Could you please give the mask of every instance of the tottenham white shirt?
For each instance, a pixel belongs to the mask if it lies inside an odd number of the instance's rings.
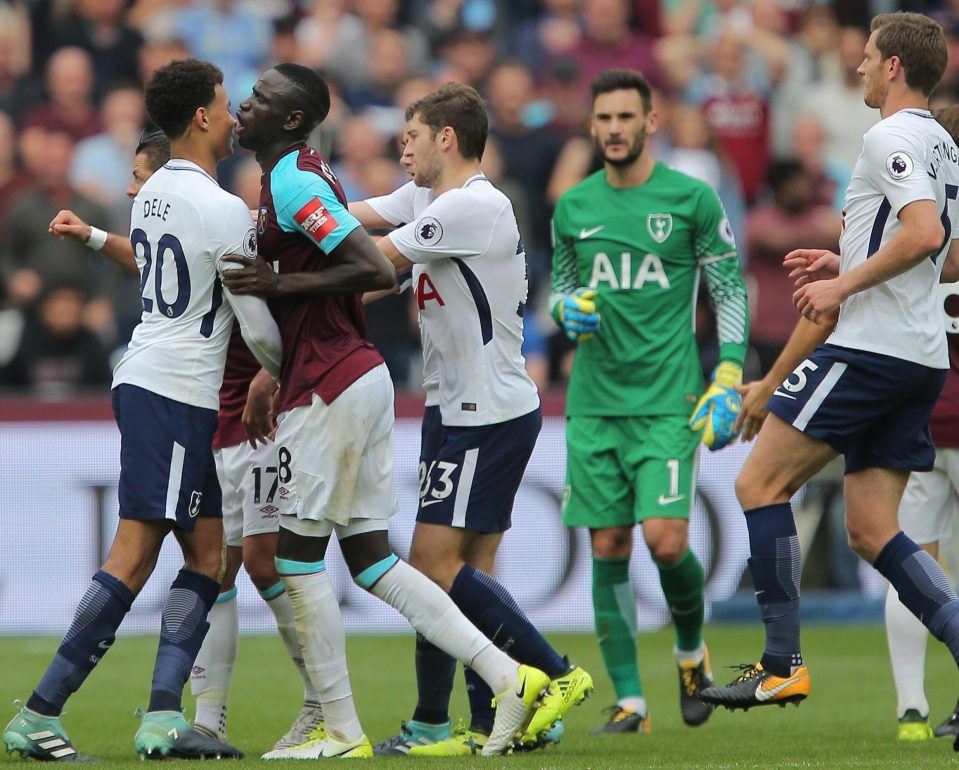
[[[849,297],[841,307],[839,321],[828,343],[892,356],[934,368],[948,369],[949,362],[938,289],[939,277],[951,240],[959,238],[959,151],[947,131],[926,110],[904,109],[882,120],[865,134],[862,150],[847,189],[840,246],[841,272],[846,272],[864,262],[895,235],[902,226],[897,216],[908,203],[931,199],[941,213],[946,239],[940,252],[890,280]]]
[[[259,362],[275,376],[279,373],[281,346],[279,331],[263,299],[233,296],[220,285],[221,271],[241,266],[219,260],[227,253],[254,257],[257,253],[256,234],[247,205],[239,198],[226,192],[199,166],[183,159],[172,159],[148,179],[134,199],[131,222],[131,240],[141,277],[142,316],[127,350],[114,371],[113,386],[132,384],[171,399],[198,407],[217,409],[232,321],[235,313],[245,340]]]
[[[539,406],[538,391],[526,371],[521,349],[523,341],[523,316],[528,289],[525,256],[511,203],[482,173],[471,177],[461,188],[450,190],[435,198],[429,188],[418,188],[411,181],[393,193],[366,201],[380,217],[399,227],[388,236],[401,254],[414,263],[413,286],[419,311],[424,351],[425,385],[429,394],[435,380],[443,425],[470,426],[497,424],[529,413]]]

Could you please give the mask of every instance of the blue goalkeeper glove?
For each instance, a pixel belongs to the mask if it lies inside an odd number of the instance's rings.
[[[554,317],[563,328],[568,338],[577,342],[581,342],[593,336],[599,329],[601,319],[596,307],[595,298],[597,294],[596,290],[585,288],[577,288],[573,293],[558,301],[554,307]]]
[[[694,430],[704,429],[702,441],[712,451],[720,449],[734,442],[739,433],[735,428],[735,423],[742,407],[742,397],[732,386],[742,384],[742,367],[737,364],[727,361],[719,364],[714,371],[711,384],[699,400],[689,421],[690,427]]]

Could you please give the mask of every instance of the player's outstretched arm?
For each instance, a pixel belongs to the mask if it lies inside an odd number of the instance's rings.
[[[321,271],[293,273],[277,273],[263,256],[251,258],[236,254],[225,255],[222,260],[240,266],[223,272],[223,284],[234,296],[250,295],[263,298],[318,295],[337,293],[358,293],[392,288],[396,282],[395,270],[362,227],[355,227],[331,253],[337,263]]]
[[[392,229],[396,226],[377,213],[370,204],[365,201],[356,201],[348,203],[348,211],[367,229]]]
[[[100,251],[112,261],[133,274],[139,274],[131,242],[128,237],[103,231],[93,227],[70,210],[60,210],[50,224],[47,231],[60,238],[72,240],[83,244],[94,250]]]
[[[786,345],[764,378],[734,388],[742,395],[742,406],[734,428],[740,433],[742,441],[750,441],[757,435],[767,415],[766,405],[774,392],[796,367],[820,345],[827,339],[838,319],[838,311],[834,311],[831,315],[828,323],[817,324],[804,318],[800,318]]]

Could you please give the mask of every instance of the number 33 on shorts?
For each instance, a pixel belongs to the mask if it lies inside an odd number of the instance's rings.
[[[419,495],[421,508],[444,501],[451,495],[455,488],[455,482],[452,477],[459,465],[448,461],[433,461],[428,464],[422,460],[419,467]]]

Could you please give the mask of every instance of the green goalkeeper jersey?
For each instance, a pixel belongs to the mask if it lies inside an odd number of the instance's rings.
[[[563,194],[553,216],[552,307],[580,286],[595,289],[601,324],[597,334],[579,343],[567,395],[567,416],[611,416],[688,415],[705,388],[695,335],[695,315],[699,278],[703,272],[717,320],[721,359],[743,364],[748,336],[747,297],[732,232],[718,195],[709,185],[657,163],[645,184],[629,188],[611,188],[602,169]]]

